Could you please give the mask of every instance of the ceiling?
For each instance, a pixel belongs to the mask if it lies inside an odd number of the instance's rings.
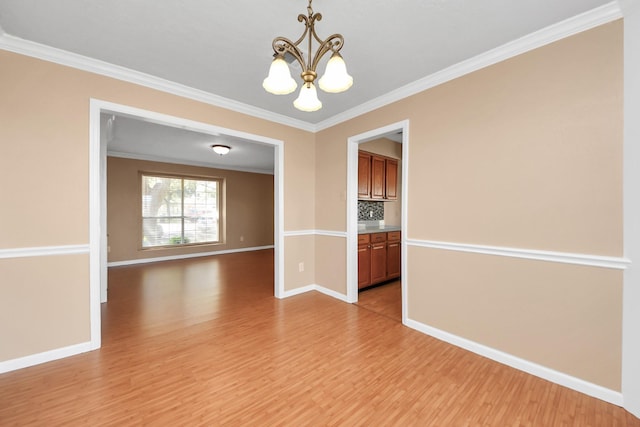
[[[600,6],[610,4],[610,0],[350,0],[315,0],[313,8],[324,17],[315,27],[321,38],[337,33],[344,34],[345,44],[341,52],[354,79],[354,86],[343,94],[318,93],[324,108],[314,113],[299,112],[291,105],[298,93],[278,97],[265,92],[262,87],[273,55],[271,42],[276,35],[296,40],[305,27],[296,20],[299,13],[306,13],[307,0],[217,0],[158,1],[154,0],[0,0],[0,49],[4,43],[36,43],[162,79],[187,89],[228,101],[252,111],[260,111],[313,127],[334,119],[426,77],[539,30]],[[134,125],[123,120],[120,139],[125,140],[124,129]],[[321,74],[328,57],[318,67]],[[188,140],[191,136],[178,132]],[[247,165],[260,169],[263,165]],[[291,71],[294,78],[300,71]]]
[[[107,144],[107,152],[109,156],[194,165],[199,166],[270,174],[274,174],[274,150],[273,146],[222,133],[209,134],[161,124],[124,115],[103,114],[101,116],[101,126],[102,134]],[[215,143],[232,147],[228,154],[221,156],[213,152],[211,148]]]

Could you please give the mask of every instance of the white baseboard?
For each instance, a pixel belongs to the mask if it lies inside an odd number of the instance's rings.
[[[319,292],[345,302],[349,303],[349,302],[346,295],[340,293],[330,289],[317,285],[315,285],[315,290]]]
[[[308,292],[313,291],[317,291],[324,294],[345,302],[349,302],[346,295],[340,293],[313,283],[312,285],[309,285],[284,292],[282,298],[286,298]]]
[[[418,331],[456,346],[533,375],[568,388],[619,406],[623,406],[623,400],[622,393],[612,390],[540,365],[483,345],[475,342],[449,333],[413,320],[407,318],[405,325]]]
[[[138,259],[132,260],[111,262],[107,263],[107,267],[113,267],[124,266],[156,262],[177,260],[209,256],[234,253],[255,251],[269,249],[273,249],[274,245],[269,245],[267,246],[253,247],[206,252],[178,255],[159,257]]]
[[[90,342],[83,343],[26,356],[6,361],[0,362],[0,374],[25,368],[79,354],[87,352],[95,349]]]
[[[308,292],[315,290],[315,285],[308,285],[306,286],[290,290],[285,290],[282,295],[281,298],[282,299],[290,297]]]

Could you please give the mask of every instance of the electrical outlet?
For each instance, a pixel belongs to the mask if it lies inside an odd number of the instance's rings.
[[[107,251],[109,254],[111,249],[110,246],[107,246]]]
[[[299,265],[299,272],[304,272],[304,262],[300,262]]]
[[[373,210],[370,210],[369,214],[370,218],[373,218]]]
[[[240,242],[243,242],[244,240],[244,236],[240,236]]]

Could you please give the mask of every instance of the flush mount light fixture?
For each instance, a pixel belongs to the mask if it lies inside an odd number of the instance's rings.
[[[216,145],[212,145],[211,147],[213,151],[221,156],[225,155],[230,151],[231,147],[225,145],[221,145],[217,144]]]
[[[343,46],[345,40],[341,34],[333,34],[323,41],[318,36],[315,30],[315,23],[323,18],[320,13],[314,13],[312,7],[312,0],[309,0],[307,9],[308,15],[298,14],[298,21],[305,23],[305,30],[298,40],[294,42],[284,37],[276,37],[272,43],[275,54],[267,77],[263,82],[263,87],[267,92],[278,95],[288,94],[294,91],[297,86],[296,82],[291,76],[289,68],[284,55],[289,54],[300,64],[302,71],[301,76],[303,84],[298,97],[294,102],[294,106],[301,111],[317,111],[323,106],[318,98],[314,82],[317,76],[316,69],[321,58],[327,53],[331,51],[332,55],[326,67],[324,75],[319,79],[318,84],[323,91],[331,93],[337,93],[345,91],[353,85],[353,79],[347,72],[345,63],[339,52]],[[297,47],[306,38],[308,42],[308,60],[305,62],[304,53]],[[315,54],[312,57],[312,46],[313,38],[320,44]]]

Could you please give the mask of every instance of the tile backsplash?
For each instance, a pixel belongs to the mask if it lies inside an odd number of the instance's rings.
[[[384,202],[378,201],[358,201],[358,221],[384,220]]]

